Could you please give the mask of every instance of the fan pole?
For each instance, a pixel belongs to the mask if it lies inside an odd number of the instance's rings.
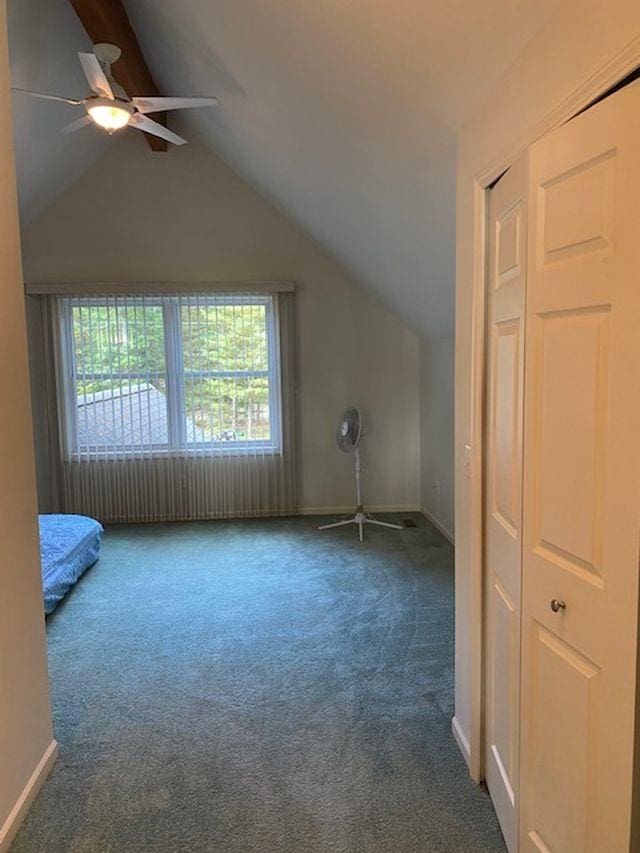
[[[361,479],[361,460],[359,447],[356,447],[354,454],[355,473],[356,485],[356,493],[357,511],[362,512]]]
[[[319,526],[317,530],[325,530],[352,524],[356,524],[358,528],[358,538],[361,543],[364,539],[364,524],[370,524],[399,530],[403,529],[401,525],[375,520],[365,513],[363,507],[361,489],[361,471],[362,471],[359,447],[357,445],[354,452],[354,460],[356,487],[356,502],[357,500],[356,512],[353,517],[340,521]]]
[[[357,446],[354,453],[355,478],[356,482],[356,522],[358,526],[359,537],[359,541],[363,542],[363,527],[364,517],[361,492],[361,461],[359,447]]]

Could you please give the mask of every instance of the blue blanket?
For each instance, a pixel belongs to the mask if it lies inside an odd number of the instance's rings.
[[[51,613],[86,569],[93,565],[99,557],[101,536],[103,529],[99,522],[85,516],[66,514],[46,514],[39,517],[41,560],[45,610],[46,615]]]

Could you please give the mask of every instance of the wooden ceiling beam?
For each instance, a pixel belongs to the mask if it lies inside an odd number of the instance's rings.
[[[121,49],[122,55],[112,68],[113,77],[124,89],[130,97],[160,94],[146,62],[137,38],[130,22],[122,0],[69,0],[93,44],[104,42],[113,44]],[[167,142],[157,137],[145,134],[152,151],[167,151]],[[166,126],[166,113],[155,113],[152,119]]]

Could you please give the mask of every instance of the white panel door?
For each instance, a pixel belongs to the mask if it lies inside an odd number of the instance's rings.
[[[526,252],[526,212],[527,176],[526,162],[523,158],[503,176],[489,194],[488,238],[487,337],[487,432],[485,516],[485,777],[509,851],[517,849],[517,818],[519,727],[521,589],[522,422],[523,416],[524,312]]]
[[[633,84],[534,144],[530,150],[529,224],[527,277],[523,534],[523,649],[520,850],[559,853],[622,853],[629,850],[633,759],[636,671],[640,485],[640,88]]]

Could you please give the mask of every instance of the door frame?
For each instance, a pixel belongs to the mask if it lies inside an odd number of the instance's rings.
[[[471,461],[471,525],[470,536],[471,558],[470,593],[471,605],[470,642],[470,681],[471,705],[469,742],[463,737],[455,715],[452,722],[453,734],[467,760],[471,777],[478,783],[484,779],[484,581],[485,575],[484,552],[484,515],[486,430],[485,426],[487,289],[487,238],[488,194],[492,185],[535,141],[571,119],[640,67],[640,35],[597,71],[578,86],[544,116],[522,142],[511,146],[475,174],[473,181],[473,264],[471,288],[472,299],[470,424]]]

